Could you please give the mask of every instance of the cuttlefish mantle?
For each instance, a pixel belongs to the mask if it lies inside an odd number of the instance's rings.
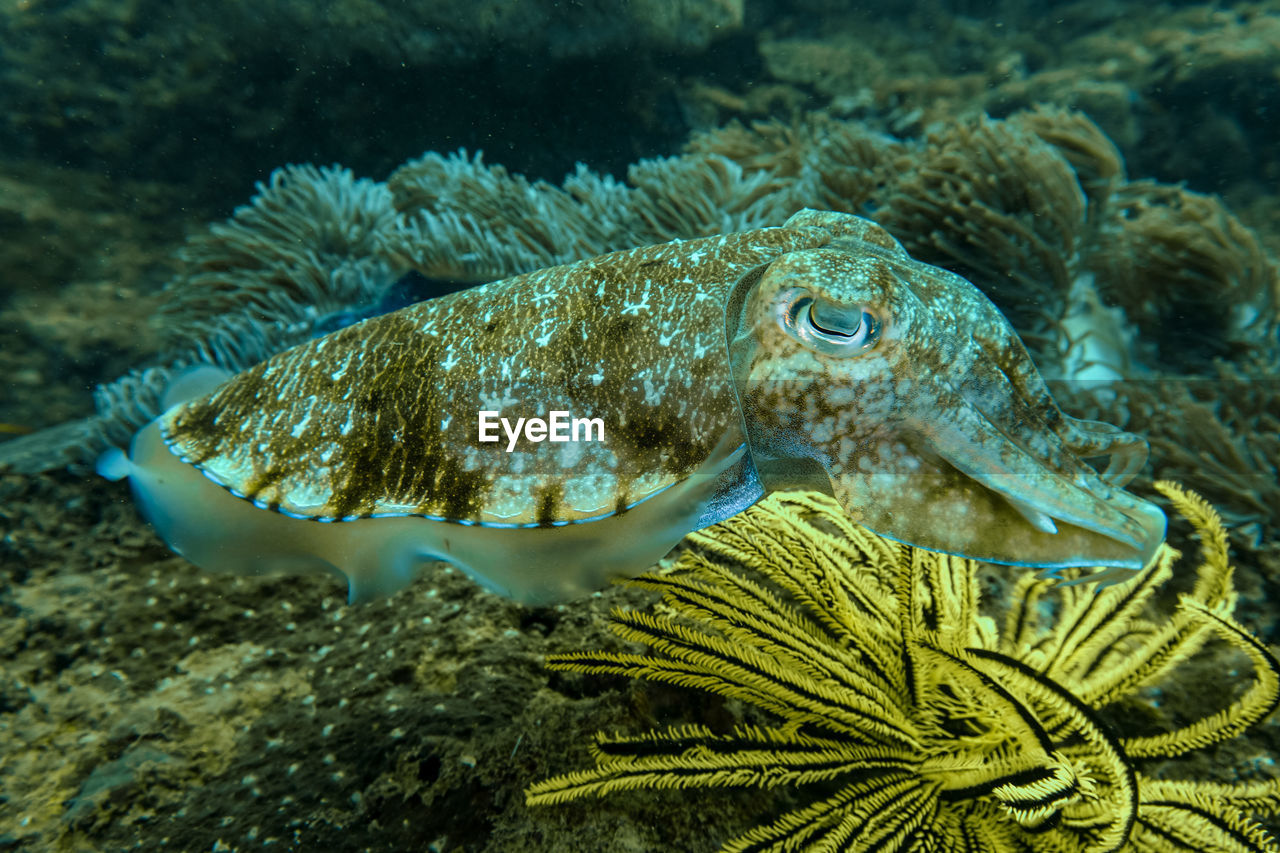
[[[1124,572],[1142,570],[1164,537],[1164,513],[1121,488],[1145,461],[1146,443],[1111,426],[1069,418],[1055,404],[1016,334],[996,308],[966,279],[911,259],[893,238],[870,221],[846,214],[803,210],[782,226],[634,249],[506,279],[381,315],[291,349],[233,377],[201,374],[174,391],[181,398],[135,436],[129,452],[105,455],[99,467],[106,476],[128,476],[144,513],[172,548],[204,568],[237,571],[328,571],[346,577],[353,601],[397,590],[427,561],[448,560],[491,589],[528,604],[565,600],[645,570],[690,531],[729,518],[773,489],[814,488],[836,496],[853,519],[900,541],[980,559],[1046,568],[1081,566]],[[480,412],[514,423],[556,412],[601,422],[600,440],[552,441],[528,431],[516,441],[481,441]],[[1082,460],[1110,456],[1102,474]]]

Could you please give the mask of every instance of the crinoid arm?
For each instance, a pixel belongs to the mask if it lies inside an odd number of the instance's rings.
[[[817,494],[776,494],[725,523],[697,532],[672,569],[630,581],[663,594],[663,613],[615,612],[614,631],[647,652],[577,652],[552,657],[553,669],[635,677],[697,688],[749,704],[779,718],[775,725],[739,725],[722,732],[695,723],[636,735],[598,734],[592,749],[595,767],[546,779],[526,789],[527,804],[543,805],[637,789],[797,788],[800,801],[723,844],[723,851],[828,851],[1024,853],[1280,853],[1254,815],[1280,813],[1280,780],[1233,784],[1152,778],[1142,763],[1162,759],[1161,776],[1190,751],[1237,737],[1280,705],[1280,668],[1267,648],[1231,617],[1236,598],[1221,520],[1202,499],[1170,483],[1159,487],[1201,536],[1203,559],[1194,588],[1168,616],[1153,612],[1156,588],[1172,575],[1178,554],[1166,545],[1145,573],[1100,591],[1024,576],[999,632],[981,606],[976,562],[896,544],[851,524],[834,500]],[[1129,736],[1098,711],[1146,685],[1158,683],[1215,637],[1250,658],[1255,674],[1249,687],[1225,708],[1160,735]]]

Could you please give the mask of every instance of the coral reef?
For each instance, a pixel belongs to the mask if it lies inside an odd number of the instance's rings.
[[[626,185],[581,166],[558,187],[509,173],[503,166],[486,166],[479,154],[469,158],[464,151],[446,157],[433,152],[398,169],[387,181],[401,217],[397,230],[381,245],[384,252],[428,278],[481,282],[633,247],[779,224],[799,208],[779,197],[780,182],[767,173],[746,174],[734,161],[714,153],[640,161],[629,168]]]
[[[184,850],[287,848],[352,853],[425,849],[570,853],[620,849],[709,849],[716,834],[749,817],[750,799],[708,819],[627,805],[608,826],[532,826],[518,792],[562,756],[561,732],[581,716],[622,720],[629,702],[617,692],[570,700],[551,684],[541,662],[548,652],[607,643],[606,616],[609,605],[645,606],[647,593],[619,588],[566,607],[531,610],[479,591],[471,580],[443,566],[432,566],[411,590],[370,607],[348,608],[341,584],[329,579],[258,578],[204,573],[165,550],[112,483],[61,476],[0,478],[0,734],[0,849],[107,851],[166,844]]]
[[[851,524],[833,500],[813,494],[775,495],[722,525],[697,533],[673,567],[627,582],[663,593],[662,612],[614,611],[614,629],[623,639],[650,647],[646,653],[578,652],[554,656],[547,663],[556,670],[637,677],[707,691],[771,712],[781,722],[738,725],[724,732],[699,724],[675,725],[638,735],[598,734],[591,750],[597,766],[538,782],[526,791],[531,806],[638,788],[797,787],[814,791],[801,804],[725,843],[724,851],[769,850],[1143,851],[1280,850],[1249,814],[1280,813],[1280,780],[1235,784],[1151,774],[1148,765],[1232,739],[1265,718],[1280,704],[1280,662],[1231,615],[1237,600],[1222,522],[1206,502],[1168,482],[1160,488],[1201,537],[1202,557],[1194,587],[1168,616],[1143,612],[1154,591],[1171,577],[1178,553],[1166,545],[1148,572],[1104,592],[1027,575],[1014,588],[1002,631],[982,612],[977,563],[899,545]],[[1129,734],[1099,713],[1148,687],[1160,685],[1212,638],[1224,641],[1251,660],[1255,680],[1222,710],[1156,734]]]
[[[373,304],[385,294],[399,274],[378,251],[396,220],[391,195],[386,185],[354,177],[350,170],[306,165],[278,168],[247,205],[238,208],[227,222],[214,224],[189,239],[178,254],[179,274],[167,284],[168,296],[153,320],[169,348],[178,348],[222,330],[237,317],[261,323],[297,323],[356,305]]]
[[[687,108],[705,126],[819,110],[875,123],[880,128],[904,135],[936,130],[958,119],[983,112],[1002,118],[1040,103],[1050,103],[1086,112],[1118,143],[1134,173],[1170,182],[1185,181],[1198,192],[1224,192],[1235,206],[1269,190],[1267,175],[1276,173],[1278,150],[1266,116],[1276,109],[1278,93],[1271,73],[1280,50],[1280,22],[1274,1],[1264,0],[1223,7],[1207,3],[1168,4],[1155,9],[1127,4],[973,4],[938,2],[923,8],[872,4],[853,6],[816,3],[781,6],[760,33],[757,50],[763,67],[756,80],[723,82],[708,79],[686,91]]]

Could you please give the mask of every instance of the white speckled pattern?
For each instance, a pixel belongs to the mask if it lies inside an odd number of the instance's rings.
[[[1119,488],[1143,461],[1144,443],[1114,428],[1070,419],[1057,408],[1017,337],[994,306],[965,279],[913,260],[878,225],[851,215],[804,210],[783,226],[630,250],[500,281],[379,316],[280,354],[162,415],[136,438],[129,476],[165,539],[198,564],[228,569],[315,568],[346,574],[356,597],[402,586],[423,559],[449,559],[506,595],[527,601],[553,601],[591,590],[611,575],[640,573],[690,530],[729,517],[774,488],[813,487],[837,495],[852,516],[885,534],[921,545],[991,560],[1044,566],[1093,565],[1139,570],[1164,535],[1161,511]],[[603,442],[481,443],[476,423],[480,409],[514,420],[559,410],[604,421]],[[1080,456],[1113,456],[1113,470],[1100,477]],[[820,325],[858,323],[861,334]]]

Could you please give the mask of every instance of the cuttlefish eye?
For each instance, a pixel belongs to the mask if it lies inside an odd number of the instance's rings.
[[[821,302],[808,295],[799,295],[787,301],[784,324],[792,335],[814,350],[829,355],[856,355],[874,346],[879,338],[881,324],[876,315],[862,305],[844,306]]]

